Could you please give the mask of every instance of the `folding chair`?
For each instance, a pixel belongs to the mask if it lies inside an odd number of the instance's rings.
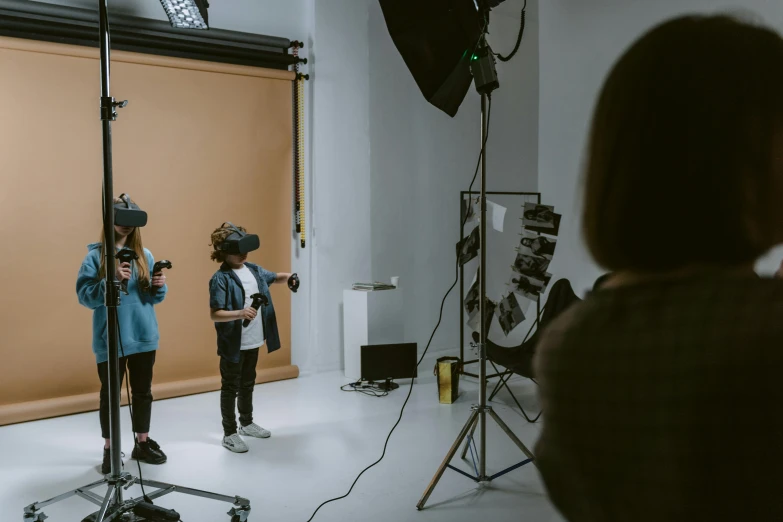
[[[508,385],[508,380],[515,374],[528,378],[536,382],[533,367],[533,358],[535,354],[540,332],[552,321],[573,303],[581,301],[574,292],[570,283],[567,279],[560,279],[552,286],[547,301],[534,321],[521,344],[515,347],[502,347],[487,339],[487,358],[501,377],[490,396],[489,400],[493,399],[503,387],[507,390],[527,421],[533,423],[540,418],[541,412],[532,420],[527,414]],[[503,366],[507,370],[500,373],[496,365]],[[535,327],[535,332],[531,335]]]

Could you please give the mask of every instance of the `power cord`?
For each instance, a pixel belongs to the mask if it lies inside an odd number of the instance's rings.
[[[526,25],[526,14],[527,0],[525,0],[521,13],[521,23],[520,28],[515,46],[512,52],[508,56],[504,56],[498,53],[492,53],[496,55],[501,62],[507,62],[514,58],[520,48],[522,41]]]
[[[135,421],[135,417],[133,412],[131,391],[130,391],[128,370],[126,367],[125,375],[126,373],[125,380],[126,391],[128,398],[128,405],[131,421],[131,430],[133,435],[134,445],[134,449],[138,448],[138,443],[134,429]],[[144,501],[150,504],[153,504],[152,500],[147,496],[144,486],[142,471],[140,460],[136,459],[139,475],[139,481]],[[117,317],[116,323],[118,332],[118,336],[121,356],[124,360],[126,358],[122,341],[119,318]]]
[[[386,438],[381,457],[361,471],[354,481],[346,494],[326,501],[317,507],[307,522],[311,522],[322,507],[328,504],[345,498],[349,496],[363,474],[381,462],[385,456],[390,438],[400,423],[405,409],[412,393],[415,377],[412,377],[407,395],[400,411],[399,417]],[[441,302],[438,321],[421,356],[416,365],[416,369],[420,365],[427,353],[434,337],[442,321],[444,305],[446,300],[459,281],[459,256],[457,256],[455,267],[455,280],[446,293]],[[487,131],[484,138],[475,172],[468,191],[469,197],[474,184],[477,178],[480,167],[485,154],[487,141],[489,136],[489,125],[491,116],[492,100],[491,94],[488,96],[489,102],[487,124]],[[462,226],[464,227],[470,215],[467,211]]]
[[[378,398],[388,396],[388,391],[373,383],[367,383],[363,384],[362,381],[357,381],[341,386],[341,390],[345,392],[357,392],[366,395]]]

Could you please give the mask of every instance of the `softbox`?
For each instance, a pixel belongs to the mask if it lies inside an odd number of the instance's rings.
[[[473,0],[379,0],[392,39],[425,98],[435,106],[451,116],[455,116],[471,85],[470,59],[482,32],[482,19]]]

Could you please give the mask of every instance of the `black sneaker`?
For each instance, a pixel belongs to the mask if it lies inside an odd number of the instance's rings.
[[[153,440],[148,438],[146,441],[137,443],[132,453],[132,458],[149,464],[157,465],[165,463],[167,461],[167,457],[158,444]]]
[[[111,456],[109,448],[104,448],[103,459],[101,467],[101,474],[107,475],[111,473]],[[121,453],[121,457],[125,457],[125,453]],[[124,463],[123,466],[124,468]]]

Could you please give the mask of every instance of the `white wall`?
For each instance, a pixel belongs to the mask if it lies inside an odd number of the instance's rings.
[[[657,2],[642,0],[548,0],[540,5],[540,91],[539,186],[546,199],[563,211],[564,216],[558,251],[552,266],[554,272],[571,280],[578,293],[591,286],[600,271],[592,262],[583,245],[579,228],[580,196],[579,181],[588,125],[599,89],[614,62],[627,47],[647,29],[671,17],[691,12],[742,11],[753,10],[778,29],[783,31],[783,4],[766,0],[723,1],[719,0],[665,0]],[[759,264],[760,272],[774,270],[783,252],[774,252]]]
[[[459,238],[459,191],[468,189],[478,158],[480,146],[480,100],[473,88],[453,120],[428,103],[421,94],[389,36],[379,4],[372,2],[370,10],[370,99],[372,262],[373,279],[387,281],[392,276],[400,276],[406,304],[406,337],[423,349],[437,321],[441,300],[455,277],[455,246]],[[488,154],[488,191],[537,191],[538,69],[537,2],[531,0],[528,4],[528,24],[521,50],[513,62],[498,65],[501,87],[494,95]],[[508,54],[516,41],[522,0],[509,0],[493,12],[490,41],[496,52]],[[504,291],[514,254],[509,241],[516,242],[519,222],[506,224],[515,231],[504,239],[498,235],[489,235],[489,256],[502,259],[499,271],[489,272],[488,295],[495,300]],[[455,288],[446,304],[443,321],[430,351],[450,350],[455,354],[459,344],[458,301],[459,289]],[[499,204],[519,204],[512,198],[500,198]],[[471,279],[475,269],[474,262],[469,268]]]
[[[312,57],[312,174],[314,195],[312,257],[309,342],[293,347],[298,352],[297,361],[306,370],[323,371],[342,367],[342,293],[357,280],[366,280],[371,276],[370,176],[369,103],[369,61],[368,40],[370,0],[312,0],[314,4],[314,21]]]

